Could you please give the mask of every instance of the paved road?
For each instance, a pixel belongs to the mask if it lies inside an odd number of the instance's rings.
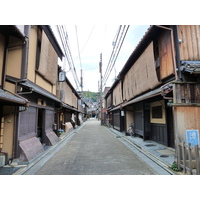
[[[117,137],[110,133],[108,129],[100,125],[100,122],[95,119],[89,119],[84,125],[61,149],[40,168],[35,174],[38,175],[145,175],[156,174],[156,172],[120,141]]]

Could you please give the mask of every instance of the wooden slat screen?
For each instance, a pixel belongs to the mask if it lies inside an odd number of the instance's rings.
[[[37,130],[36,129],[37,125],[36,116],[37,112],[36,108],[32,107],[28,107],[26,111],[22,112],[19,113],[19,139],[21,140],[25,138],[27,138],[31,136],[32,136],[32,137],[36,135]]]
[[[72,92],[72,90],[69,85],[65,82],[61,83],[63,84],[62,87],[65,93],[65,100],[64,102],[69,105],[71,106],[75,106],[73,107],[77,108],[77,99],[76,95]]]
[[[114,121],[113,119],[114,125],[113,123],[114,128],[120,131],[120,113],[118,109],[117,111],[115,111],[114,110],[113,115]]]
[[[45,121],[45,130],[47,131],[51,131],[53,127],[52,126],[54,122],[54,111],[50,110],[46,110]]]
[[[54,49],[46,35],[44,31],[42,31],[42,36],[41,49],[40,62],[38,70],[41,75],[43,76],[49,81],[53,84],[55,85],[57,80],[58,68],[58,57],[55,50]]]
[[[106,101],[107,105],[107,109],[108,108],[112,105],[111,102],[112,104],[111,99],[111,93],[107,98],[107,103]]]
[[[147,47],[143,53],[133,65],[132,67],[125,76],[123,86],[123,99],[129,100],[134,97],[150,89],[152,89],[161,83],[158,80],[155,67],[154,60],[153,46],[153,42],[151,42],[148,47]]]
[[[73,92],[72,94],[72,106],[76,108],[77,108],[77,102],[78,100],[75,94]]]
[[[113,94],[113,105],[120,105],[118,104],[122,103],[122,95],[121,84],[121,80],[115,88],[114,87]]]

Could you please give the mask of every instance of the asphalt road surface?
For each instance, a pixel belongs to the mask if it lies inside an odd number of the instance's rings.
[[[157,173],[125,145],[114,135],[106,128],[100,125],[100,122],[95,119],[89,119],[77,133],[54,155],[34,174],[39,175],[152,175]]]

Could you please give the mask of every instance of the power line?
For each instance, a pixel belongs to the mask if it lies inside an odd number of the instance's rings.
[[[76,32],[76,36],[77,42],[78,52],[80,64],[81,70],[81,79],[80,77],[81,81],[80,86],[81,87],[81,91],[83,91],[83,81],[82,70],[82,66],[80,54],[79,43],[78,39],[78,35],[77,26],[75,26]]]
[[[81,53],[82,53],[90,38],[94,30],[95,26],[94,25],[88,37],[86,42],[80,52]],[[78,56],[74,59],[76,60],[78,57]]]
[[[104,79],[106,79],[107,74],[108,76],[108,72],[109,70],[111,61],[114,54],[115,49],[119,34],[121,29],[121,24],[118,29],[117,33],[113,41],[113,48],[109,61],[104,75]]]
[[[104,35],[102,44],[102,48],[101,52],[103,52],[105,41],[106,36],[107,26],[105,26]]]
[[[126,24],[123,28],[122,32],[121,33],[120,39],[118,40],[119,33],[121,29],[121,26],[119,27],[116,38],[113,49],[109,62],[107,67],[106,72],[104,76],[103,83],[105,85],[108,78],[114,66],[120,51],[126,35],[129,28],[129,24],[126,28]],[[116,43],[117,44],[117,48],[116,45]],[[115,48],[116,47],[116,50]]]
[[[76,89],[79,90],[80,84],[77,76],[76,69],[74,65],[73,59],[71,53],[69,45],[68,37],[67,32],[65,26],[61,25],[57,25],[57,29],[63,46],[65,56],[67,59],[69,67],[70,72],[71,71],[76,85]]]

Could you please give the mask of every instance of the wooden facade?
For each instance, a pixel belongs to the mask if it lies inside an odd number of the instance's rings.
[[[180,51],[180,60],[189,60],[200,61],[200,26],[198,25],[179,25],[178,28],[179,45]]]
[[[53,32],[49,26],[38,25],[27,25],[20,28],[16,26],[0,26],[0,104],[0,111],[1,127],[3,127],[0,132],[0,149],[5,154],[6,160],[15,158],[18,161],[30,161],[44,151],[44,145],[53,145],[59,141],[56,131],[60,128],[64,129],[63,124],[75,118],[77,119],[76,124],[78,124],[78,115],[81,111],[78,110],[78,102],[79,96],[74,89],[69,81],[63,82],[58,82],[58,75],[60,68],[58,65],[58,58],[62,59],[64,55],[54,36]],[[0,162],[1,160],[1,152],[0,154]]]
[[[14,74],[18,77],[21,77],[21,75],[23,64],[22,60],[24,57],[23,51],[25,38],[22,32],[20,32],[17,26],[13,26],[0,26],[0,121],[1,125],[0,134],[0,166],[8,164],[9,160],[12,160],[14,156],[14,152],[16,145],[16,130],[17,126],[15,122],[16,122],[17,118],[20,108],[21,110],[26,109],[29,104],[28,100],[24,98],[17,94],[16,95],[15,84],[6,81],[6,75],[9,74],[9,75]]]
[[[119,114],[117,119],[117,108],[126,112],[125,117],[124,128],[126,132],[128,128],[133,123],[135,133],[143,137],[145,139],[150,139],[168,146],[174,147],[173,137],[173,129],[169,129],[169,124],[173,126],[173,118],[172,112],[170,112],[171,109],[166,106],[168,100],[165,100],[161,94],[161,90],[154,95],[153,92],[172,80],[176,80],[176,69],[174,43],[172,26],[151,26],[139,44],[130,56],[122,70],[119,74],[118,84],[114,83],[110,91],[115,97],[118,90],[118,101],[116,102],[113,97],[112,105],[112,109],[109,110],[114,114],[113,122],[113,126],[116,126],[115,119],[118,121],[122,119]],[[121,87],[121,97],[119,92],[119,83]],[[152,113],[159,112],[154,116],[152,118]],[[166,119],[168,117],[172,118],[170,122]],[[161,106],[158,106],[159,102],[162,102]],[[140,99],[142,100],[134,101],[134,99]],[[160,112],[162,116],[158,116]],[[130,110],[130,105],[133,108]],[[122,127],[117,129],[123,129]]]
[[[175,148],[176,152],[175,162],[179,154],[177,152],[179,142],[187,142],[186,133],[187,130],[200,130],[199,118],[200,98],[200,25],[170,25],[168,26],[151,26],[129,58],[124,66],[118,76],[118,84],[114,83],[109,92],[111,96],[121,82],[122,90],[122,99],[117,102],[112,101],[112,105],[109,104],[112,109],[109,110],[110,113],[114,113],[113,124],[116,124],[115,121],[117,110],[125,110],[125,130],[127,130],[130,124],[134,125],[134,132],[146,139],[150,139],[162,144]],[[108,101],[108,96],[105,97]],[[180,160],[184,158],[178,158]]]

